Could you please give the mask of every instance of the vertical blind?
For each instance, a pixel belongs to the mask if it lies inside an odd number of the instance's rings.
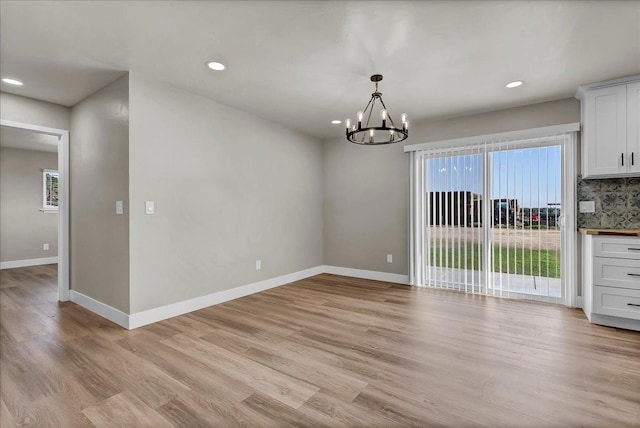
[[[567,233],[567,227],[575,227],[573,212],[574,197],[573,156],[575,132],[532,138],[491,140],[461,145],[452,144],[432,145],[413,151],[411,158],[411,284],[498,296],[522,298],[575,305],[575,276],[567,267],[567,255],[574,257],[573,229]]]

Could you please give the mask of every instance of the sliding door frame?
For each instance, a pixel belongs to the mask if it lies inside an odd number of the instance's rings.
[[[576,200],[576,157],[577,133],[580,129],[580,123],[571,123],[565,125],[561,125],[451,140],[405,146],[404,151],[409,153],[409,187],[410,191],[409,212],[409,269],[410,285],[425,285],[425,253],[426,249],[424,244],[425,206],[418,210],[416,204],[425,204],[425,172],[423,152],[427,151],[486,144],[481,152],[484,178],[483,183],[483,195],[489,195],[491,190],[491,174],[487,172],[490,167],[489,153],[496,151],[504,144],[506,149],[519,149],[549,145],[561,146],[562,213],[559,218],[561,230],[561,253],[562,303],[570,307],[579,307],[579,299],[577,295],[577,227],[575,210]],[[493,275],[492,269],[491,252],[484,250],[482,258],[483,282],[481,286],[482,293],[486,294]],[[484,218],[483,231],[484,248],[491,248],[491,229]],[[490,207],[490,198],[483,197],[483,216],[487,217]],[[556,138],[564,133],[563,141],[551,141],[546,145],[543,140]],[[489,151],[486,146],[489,143],[497,143],[498,149],[494,147]],[[548,298],[549,301],[559,303],[558,299]],[[457,155],[465,154],[461,150]]]

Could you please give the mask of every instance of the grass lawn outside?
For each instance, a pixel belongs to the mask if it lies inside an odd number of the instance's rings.
[[[493,247],[493,272],[499,272],[551,278],[560,278],[560,250],[510,248],[506,247]],[[481,253],[479,244],[468,244],[466,249],[462,248],[435,248],[431,247],[429,256],[432,266],[456,268],[474,270],[479,270],[481,263]]]

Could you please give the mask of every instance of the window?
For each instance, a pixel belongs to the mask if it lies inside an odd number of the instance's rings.
[[[46,212],[58,212],[58,190],[59,174],[57,170],[52,170],[45,169],[43,172],[43,205],[42,209]]]

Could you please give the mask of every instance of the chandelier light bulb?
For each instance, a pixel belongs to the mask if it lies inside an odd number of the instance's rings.
[[[407,131],[408,127],[407,114],[405,113],[404,112],[401,116],[402,127],[404,131]]]
[[[385,109],[384,108],[381,112],[381,118],[383,121],[387,120],[387,110]]]
[[[374,142],[375,132],[372,128],[370,131],[369,140],[369,142],[372,143]]]
[[[361,111],[357,113],[358,120],[358,124],[360,127],[363,120],[363,112]]]
[[[351,121],[350,119],[346,119],[345,122],[347,131],[348,130],[351,128]]]

